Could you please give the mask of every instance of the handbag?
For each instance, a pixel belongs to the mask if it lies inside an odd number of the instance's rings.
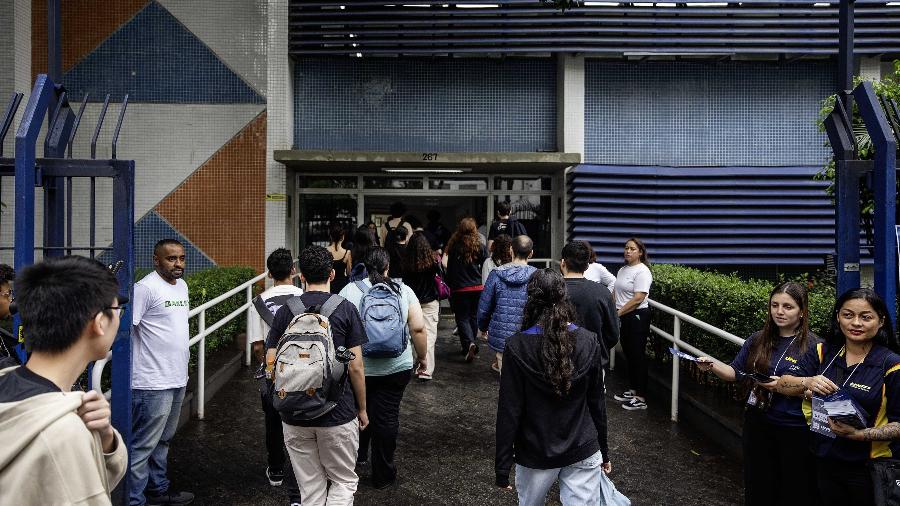
[[[874,499],[875,506],[900,506],[900,460],[892,458],[878,458],[870,461],[870,470],[873,483]]]
[[[449,287],[444,280],[442,275],[443,271],[442,265],[438,258],[435,270],[434,280],[439,302],[440,300],[449,300],[451,292]]]
[[[438,300],[445,300],[450,298],[450,289],[439,273],[436,273],[434,279],[438,296]]]

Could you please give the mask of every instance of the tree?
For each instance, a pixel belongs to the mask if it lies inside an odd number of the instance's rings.
[[[860,205],[861,225],[866,237],[867,243],[870,247],[873,243],[874,198],[865,178],[861,181],[860,190]],[[874,147],[860,115],[854,105],[854,111],[852,127],[858,150],[857,154],[860,160],[870,160],[874,158]],[[900,59],[894,62],[894,73],[879,80],[872,81],[877,95],[886,99],[892,99],[900,103]],[[826,180],[832,182],[827,189],[828,194],[833,196],[835,188],[835,163],[832,158],[814,178],[818,180]],[[824,121],[834,108],[837,95],[832,95],[823,100],[818,119],[819,130],[824,132]],[[854,80],[854,87],[864,80],[858,76]],[[900,190],[900,181],[898,181],[898,190]]]

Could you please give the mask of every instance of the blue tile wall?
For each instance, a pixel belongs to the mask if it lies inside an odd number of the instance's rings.
[[[825,62],[797,62],[786,64],[737,62],[707,63],[677,61],[613,62],[601,60],[586,60],[585,129],[585,159],[587,163],[632,165],[695,166],[745,165],[749,166],[822,165],[831,154],[824,145],[825,135],[817,130],[816,121],[821,101],[833,92],[833,65]]]
[[[492,59],[345,58],[341,59],[306,59],[296,62],[294,70],[295,122],[295,147],[301,149],[370,150],[377,151],[535,151],[556,149],[556,69],[554,60],[547,58],[517,59]]]
[[[153,248],[160,239],[172,238],[181,242],[185,246],[186,260],[186,273],[191,273],[217,266],[214,262],[154,211],[150,211],[135,223],[134,235],[135,269],[153,269]],[[106,263],[112,263],[110,251],[97,256],[99,261]]]
[[[113,101],[121,101],[126,92],[131,102],[168,103],[263,103],[264,99],[219,60],[217,56],[163,7],[156,2],[150,2],[145,8],[63,76],[63,84],[79,101],[85,92],[90,92],[90,101],[102,101],[106,93],[110,93]]]

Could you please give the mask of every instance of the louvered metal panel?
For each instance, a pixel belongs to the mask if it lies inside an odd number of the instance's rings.
[[[818,167],[702,167],[692,168],[579,165],[569,173],[569,238],[589,240],[599,254],[599,261],[613,265],[621,264],[622,246],[629,236],[637,236],[647,242],[652,261],[690,265],[757,266],[772,265],[821,266],[825,255],[834,251],[834,212],[831,200],[825,191],[828,182],[813,180]]]
[[[742,55],[753,54],[828,55],[838,53],[838,4],[800,0],[773,2],[753,0],[736,3],[621,3],[609,5],[592,5],[561,11],[539,0],[454,1],[417,1],[411,5],[366,1],[324,2],[290,1],[290,54],[297,56],[320,55],[369,55],[530,54],[568,52],[611,54],[659,54]],[[900,3],[856,0],[856,54],[900,54]]]

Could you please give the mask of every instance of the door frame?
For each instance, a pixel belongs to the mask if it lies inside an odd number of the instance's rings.
[[[365,223],[365,196],[386,196],[409,197],[411,192],[427,194],[428,196],[487,197],[486,224],[490,224],[495,216],[494,205],[496,197],[506,195],[550,196],[551,254],[550,258],[535,258],[532,262],[548,267],[557,262],[565,240],[566,230],[566,186],[565,171],[550,171],[542,173],[512,173],[492,174],[488,173],[441,175],[439,179],[487,179],[487,190],[448,190],[428,188],[430,178],[437,178],[426,173],[410,173],[396,176],[400,178],[423,178],[423,189],[368,189],[363,187],[363,178],[374,176],[390,177],[390,175],[379,172],[351,172],[295,171],[290,179],[294,186],[290,225],[291,229],[290,240],[293,250],[299,252],[300,234],[300,207],[303,195],[311,194],[355,196],[357,201],[357,223]],[[494,190],[495,179],[532,179],[549,177],[551,181],[551,189],[534,191]],[[300,183],[300,178],[304,176],[326,176],[357,177],[357,188],[303,188]]]

